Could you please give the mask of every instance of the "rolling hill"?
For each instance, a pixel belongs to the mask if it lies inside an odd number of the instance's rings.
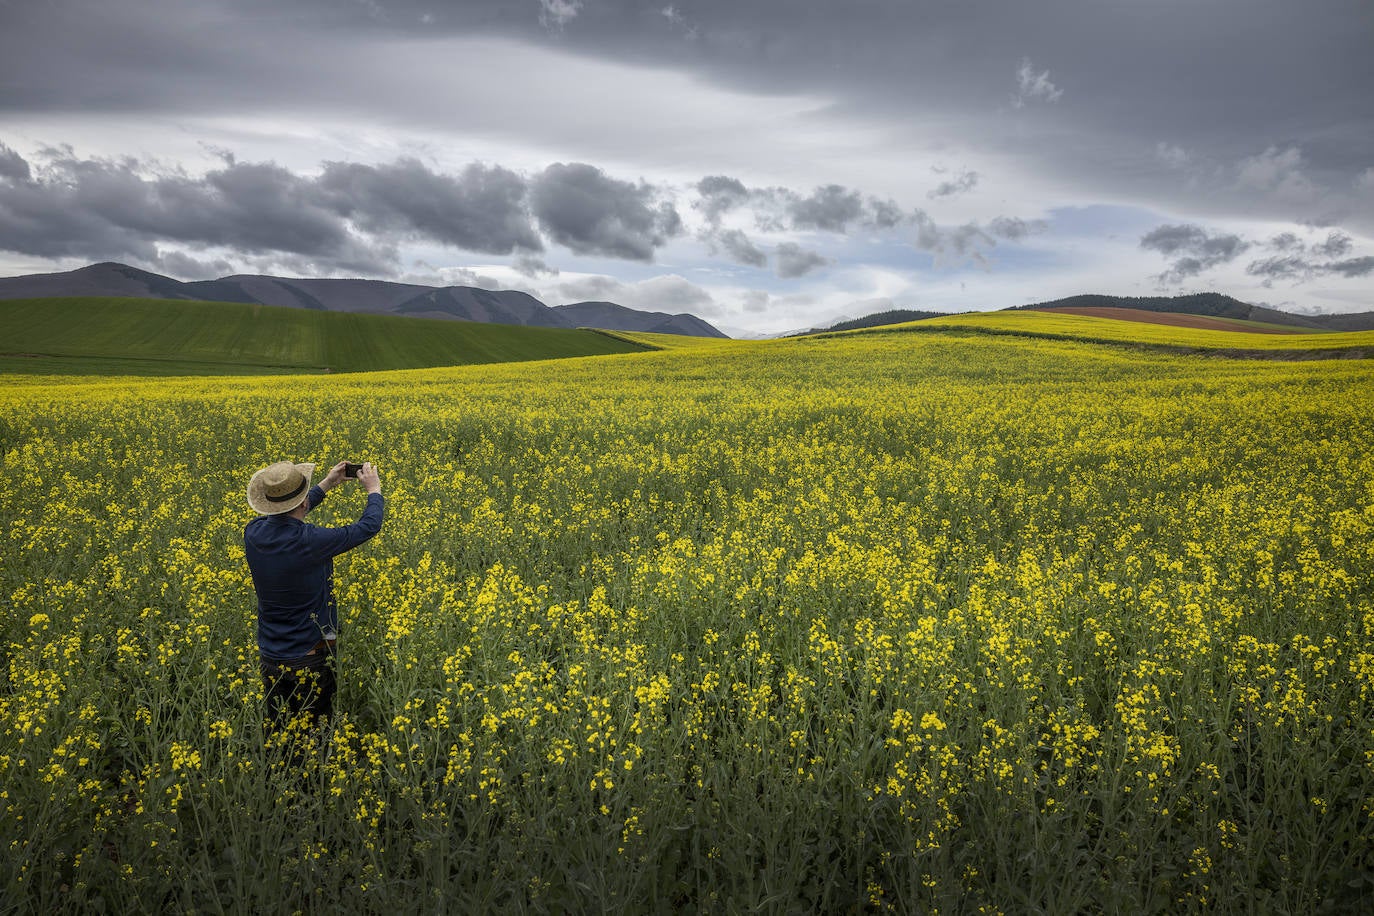
[[[1222,294],[1209,292],[1173,297],[1122,297],[1103,295],[1082,295],[1017,307],[1013,310],[1045,311],[1068,308],[1085,309],[1117,308],[1156,312],[1170,312],[1282,325],[1309,330],[1329,330],[1354,331],[1374,329],[1374,312],[1325,315],[1299,315],[1262,306],[1252,305]]]
[[[276,372],[365,371],[537,360],[654,350],[653,345],[590,330],[503,325],[304,309],[241,303],[182,301],[121,297],[71,297],[0,301],[0,372],[85,374],[173,375],[180,374],[250,374]]]
[[[1224,320],[1232,320],[1306,331],[1351,331],[1374,330],[1374,311],[1342,314],[1300,315],[1262,306],[1252,305],[1222,294],[1211,292],[1172,297],[1124,297],[1094,294],[1080,295],[1039,303],[1011,307],[1002,311],[1075,311],[1086,315],[1106,309],[1194,315]],[[845,321],[806,333],[833,332],[885,326],[943,317],[949,313],[894,310]]]
[[[941,317],[950,313],[901,309],[896,309],[867,315],[859,318],[842,320],[823,329],[814,329],[789,336],[821,332],[837,332],[884,326]]]
[[[1236,319],[1214,319],[1208,327],[1193,323],[1128,321],[1114,317],[1049,310],[1019,309],[951,315],[894,325],[840,332],[836,336],[903,333],[1007,335],[1158,349],[1173,352],[1262,359],[1369,358],[1374,354],[1374,331],[1332,332],[1298,329],[1274,334],[1272,327]],[[1159,313],[1163,317],[1181,313]],[[813,334],[813,339],[830,336]]]
[[[693,314],[646,313],[611,303],[579,303],[551,308],[527,293],[511,290],[496,291],[464,286],[436,287],[376,280],[291,278],[255,275],[236,275],[213,280],[184,282],[118,263],[104,262],[67,272],[0,278],[0,300],[105,296],[246,303],[323,311],[394,315],[549,328],[600,327],[604,329],[724,337],[721,332]]]

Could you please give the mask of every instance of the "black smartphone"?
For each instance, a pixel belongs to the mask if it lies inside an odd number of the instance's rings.
[[[362,463],[346,463],[344,474],[345,478],[356,478],[362,467]]]

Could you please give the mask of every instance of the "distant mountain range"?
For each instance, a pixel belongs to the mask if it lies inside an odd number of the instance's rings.
[[[561,328],[593,327],[608,330],[635,331],[710,337],[727,336],[695,315],[641,311],[607,302],[582,302],[551,307],[523,291],[497,291],[461,286],[438,287],[362,279],[303,279],[241,274],[213,280],[184,282],[118,263],[104,262],[67,272],[0,278],[0,299],[22,299],[97,296],[236,302],[335,311],[452,319],[488,323]]]
[[[1177,313],[1254,321],[1312,330],[1341,331],[1374,330],[1374,311],[1340,314],[1300,315],[1262,306],[1251,305],[1220,293],[1200,293],[1174,297],[1124,297],[1088,294],[1028,305],[1016,306],[1007,310],[1042,310],[1062,308],[1120,308],[1145,311]],[[895,310],[839,322],[831,326],[802,333],[830,332],[882,326],[939,317],[949,313]]]

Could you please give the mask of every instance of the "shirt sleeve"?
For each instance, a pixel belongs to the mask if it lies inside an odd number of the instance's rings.
[[[326,492],[317,485],[312,486],[307,495],[307,501],[308,505],[307,514],[312,511],[322,503],[325,498]]]
[[[310,527],[309,540],[311,552],[322,559],[334,557],[363,543],[375,536],[381,529],[384,517],[384,497],[378,493],[368,495],[366,508],[358,521],[346,526],[334,528]]]

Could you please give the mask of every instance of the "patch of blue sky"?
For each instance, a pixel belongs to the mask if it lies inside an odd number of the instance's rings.
[[[1048,218],[1050,237],[1137,240],[1166,220],[1158,213],[1142,207],[1107,204],[1053,208]]]

